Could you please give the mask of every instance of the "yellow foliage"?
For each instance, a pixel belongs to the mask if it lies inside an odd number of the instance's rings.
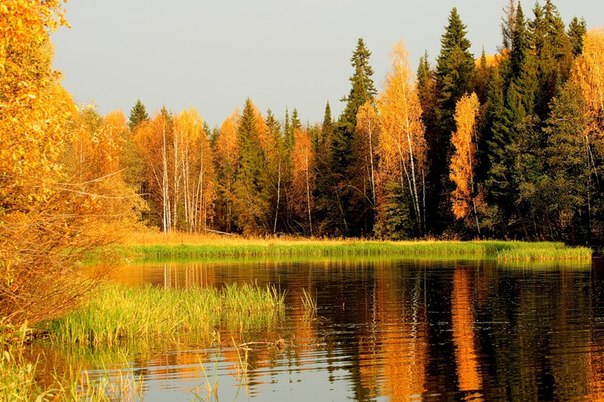
[[[125,204],[114,183],[97,176],[102,173],[119,171],[120,131],[125,119],[116,113],[94,122],[99,131],[87,130],[80,126],[80,117],[70,96],[60,85],[60,74],[52,70],[53,51],[48,33],[65,24],[63,1],[3,0],[0,6],[0,270],[2,277],[0,285],[0,318],[14,323],[33,322],[52,317],[74,307],[97,281],[81,276],[75,264],[92,248],[106,244],[120,233],[113,227],[109,228],[111,217],[132,212],[130,206],[120,209]],[[77,139],[79,154],[66,159],[65,150],[75,145],[73,138]],[[82,160],[96,165],[96,170],[91,168],[84,179]],[[78,182],[79,171],[84,180]]]
[[[385,187],[387,183],[398,182],[402,190],[407,189],[415,213],[417,228],[420,229],[424,218],[420,205],[420,194],[423,172],[425,168],[427,147],[425,137],[425,128],[422,121],[422,109],[416,84],[411,79],[411,74],[407,58],[408,54],[403,43],[399,42],[395,46],[391,55],[391,71],[387,74],[384,91],[377,100],[377,106],[381,127],[378,153],[380,162],[376,192],[378,196],[378,210],[383,203],[386,193]],[[380,223],[384,218],[379,210],[377,219]]]
[[[224,121],[220,129],[216,145],[216,159],[220,165],[227,167],[231,171],[233,172],[237,169],[239,153],[237,135],[239,123],[239,112],[237,109]]]
[[[417,89],[411,81],[411,75],[407,59],[408,54],[402,42],[395,45],[391,55],[392,71],[387,75],[384,92],[380,96],[377,102],[382,131],[380,145],[380,155],[384,172],[390,172],[398,176],[403,175],[402,169],[409,166],[413,162],[418,170],[424,168],[426,155],[425,129],[421,119],[422,111]]]
[[[26,211],[49,195],[50,184],[60,171],[57,161],[61,154],[70,117],[74,110],[73,103],[58,81],[59,74],[51,70],[52,50],[47,32],[65,23],[63,16],[62,2],[54,0],[44,1],[5,0],[0,9],[0,170],[0,206],[4,211],[17,210]]]
[[[314,190],[315,168],[315,154],[312,145],[310,134],[305,130],[297,128],[294,131],[294,141],[292,153],[292,189],[290,202],[294,211],[302,217],[306,211],[309,224],[310,234],[313,233],[311,213],[313,201],[312,196],[312,191]]]
[[[587,119],[587,135],[594,134],[598,136],[602,136],[604,131],[604,126],[602,126],[602,117],[604,114],[604,29],[595,29],[589,31],[584,38],[584,43],[583,52],[575,61],[572,71],[572,79],[578,84],[582,91],[586,109],[585,112]]]
[[[450,177],[455,186],[452,195],[453,213],[456,219],[462,219],[470,215],[473,193],[473,171],[475,163],[476,143],[475,144],[476,122],[480,106],[478,98],[476,94],[472,93],[461,98],[456,105],[455,120],[457,129],[453,134],[451,139],[454,149],[454,153],[451,159],[450,172]]]

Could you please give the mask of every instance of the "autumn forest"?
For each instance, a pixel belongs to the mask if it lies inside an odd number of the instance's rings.
[[[350,92],[342,99],[346,106],[340,116],[333,116],[327,102],[323,122],[303,125],[295,108],[278,117],[272,110],[260,111],[249,98],[216,128],[209,127],[195,109],[173,112],[166,107],[151,115],[139,100],[128,113],[118,111],[102,116],[91,106],[76,107],[60,83],[60,74],[49,69],[53,53],[45,30],[64,24],[62,13],[44,15],[35,40],[18,45],[19,32],[3,36],[3,59],[12,61],[11,54],[21,54],[28,63],[6,63],[2,79],[2,127],[3,133],[0,203],[3,214],[32,211],[33,205],[44,200],[46,208],[93,216],[105,224],[124,217],[164,231],[221,232],[260,236],[278,234],[326,237],[368,237],[394,239],[435,237],[563,240],[574,244],[604,241],[604,80],[604,30],[587,30],[584,19],[575,18],[566,26],[552,0],[527,12],[512,0],[502,15],[502,41],[497,54],[472,55],[466,27],[456,9],[452,9],[441,39],[441,50],[432,63],[428,54],[421,58],[417,72],[412,72],[404,43],[395,44],[390,55],[392,65],[381,91],[375,88],[369,45],[359,38],[351,58]],[[51,202],[65,205],[49,205],[48,195],[58,190],[70,195]]]
[[[0,400],[122,400],[129,393],[165,400],[164,390],[204,400],[220,399],[256,396],[255,389],[308,390],[309,381],[326,381],[322,392],[330,399],[374,400],[379,397],[474,399],[495,394],[511,400],[593,398],[602,394],[601,357],[604,289],[590,247],[604,244],[604,29],[589,29],[581,16],[564,21],[552,0],[539,1],[530,11],[514,0],[507,2],[499,22],[502,38],[496,54],[473,54],[468,31],[456,7],[449,12],[437,56],[425,53],[416,65],[402,41],[393,44],[387,77],[374,77],[369,43],[360,38],[352,44],[351,70],[340,73],[350,81],[349,93],[342,94],[343,110],[337,117],[327,101],[322,122],[303,122],[299,109],[260,110],[251,98],[233,101],[234,110],[219,127],[211,127],[196,109],[149,111],[141,99],[128,110],[101,114],[94,105],[77,105],[53,67],[52,33],[67,24],[65,0],[2,0],[0,8]],[[341,397],[327,393],[342,388]]]

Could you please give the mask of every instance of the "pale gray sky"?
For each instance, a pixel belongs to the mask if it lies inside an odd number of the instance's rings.
[[[427,50],[432,61],[439,52],[440,41],[451,7],[457,7],[468,31],[475,55],[479,55],[483,46],[488,53],[494,53],[501,42],[500,20],[508,0],[373,0],[213,0],[110,0],[82,1],[72,0],[67,3],[68,18],[73,28],[60,30],[53,35],[56,52],[55,67],[64,73],[64,86],[74,95],[77,102],[95,102],[102,114],[119,108],[128,114],[135,101],[140,98],[151,115],[163,105],[175,112],[194,106],[211,126],[218,126],[236,107],[240,108],[249,96],[263,112],[270,107],[279,118],[283,117],[286,107],[297,108],[303,121],[314,123],[322,120],[325,102],[329,101],[335,116],[342,110],[340,98],[349,92],[350,59],[358,37],[363,37],[372,53],[371,61],[375,71],[374,79],[379,89],[389,68],[388,53],[397,40],[403,39],[410,53],[410,62],[414,70],[420,56]],[[556,0],[556,4],[566,23],[575,15],[586,17],[588,27],[604,26],[604,0]],[[525,13],[531,18],[532,0],[523,2]]]

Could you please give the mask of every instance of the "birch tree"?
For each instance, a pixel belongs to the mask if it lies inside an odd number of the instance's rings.
[[[456,125],[456,130],[452,135],[451,139],[453,150],[450,168],[450,178],[454,186],[451,196],[453,216],[458,220],[466,220],[469,216],[473,216],[476,224],[476,228],[479,234],[480,230],[476,201],[476,187],[475,182],[477,121],[480,105],[477,95],[473,93],[464,96],[458,101],[454,117]]]
[[[380,169],[382,177],[382,187],[388,179],[397,179],[401,189],[405,189],[412,213],[410,217],[414,223],[416,233],[421,233],[425,232],[425,208],[424,185],[426,158],[426,151],[425,130],[421,119],[422,111],[418,95],[417,87],[411,82],[411,75],[407,59],[407,52],[403,43],[399,42],[395,46],[391,54],[391,69],[386,78],[384,91],[379,97],[377,103],[381,127],[379,152],[380,158]]]

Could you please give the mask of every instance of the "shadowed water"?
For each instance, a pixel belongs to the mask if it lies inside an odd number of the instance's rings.
[[[273,284],[286,293],[286,316],[272,327],[259,329],[251,335],[222,333],[222,347],[208,350],[186,343],[129,354],[125,363],[123,358],[106,357],[103,371],[90,364],[90,376],[123,374],[124,370],[141,380],[145,401],[211,399],[210,389],[218,393],[218,400],[255,399],[266,401],[284,401],[333,400],[535,400],[604,399],[604,289],[599,264],[578,266],[499,266],[493,261],[447,262],[351,259],[298,262],[261,260],[249,262],[179,263],[152,263],[123,267],[114,273],[115,281],[133,285],[151,283],[159,287],[218,286],[229,283]],[[309,291],[317,300],[317,316],[309,315],[302,302],[302,289]],[[233,347],[244,342],[267,342],[252,344],[249,350]],[[274,344],[282,338],[285,344]],[[247,359],[248,366],[240,364]]]

